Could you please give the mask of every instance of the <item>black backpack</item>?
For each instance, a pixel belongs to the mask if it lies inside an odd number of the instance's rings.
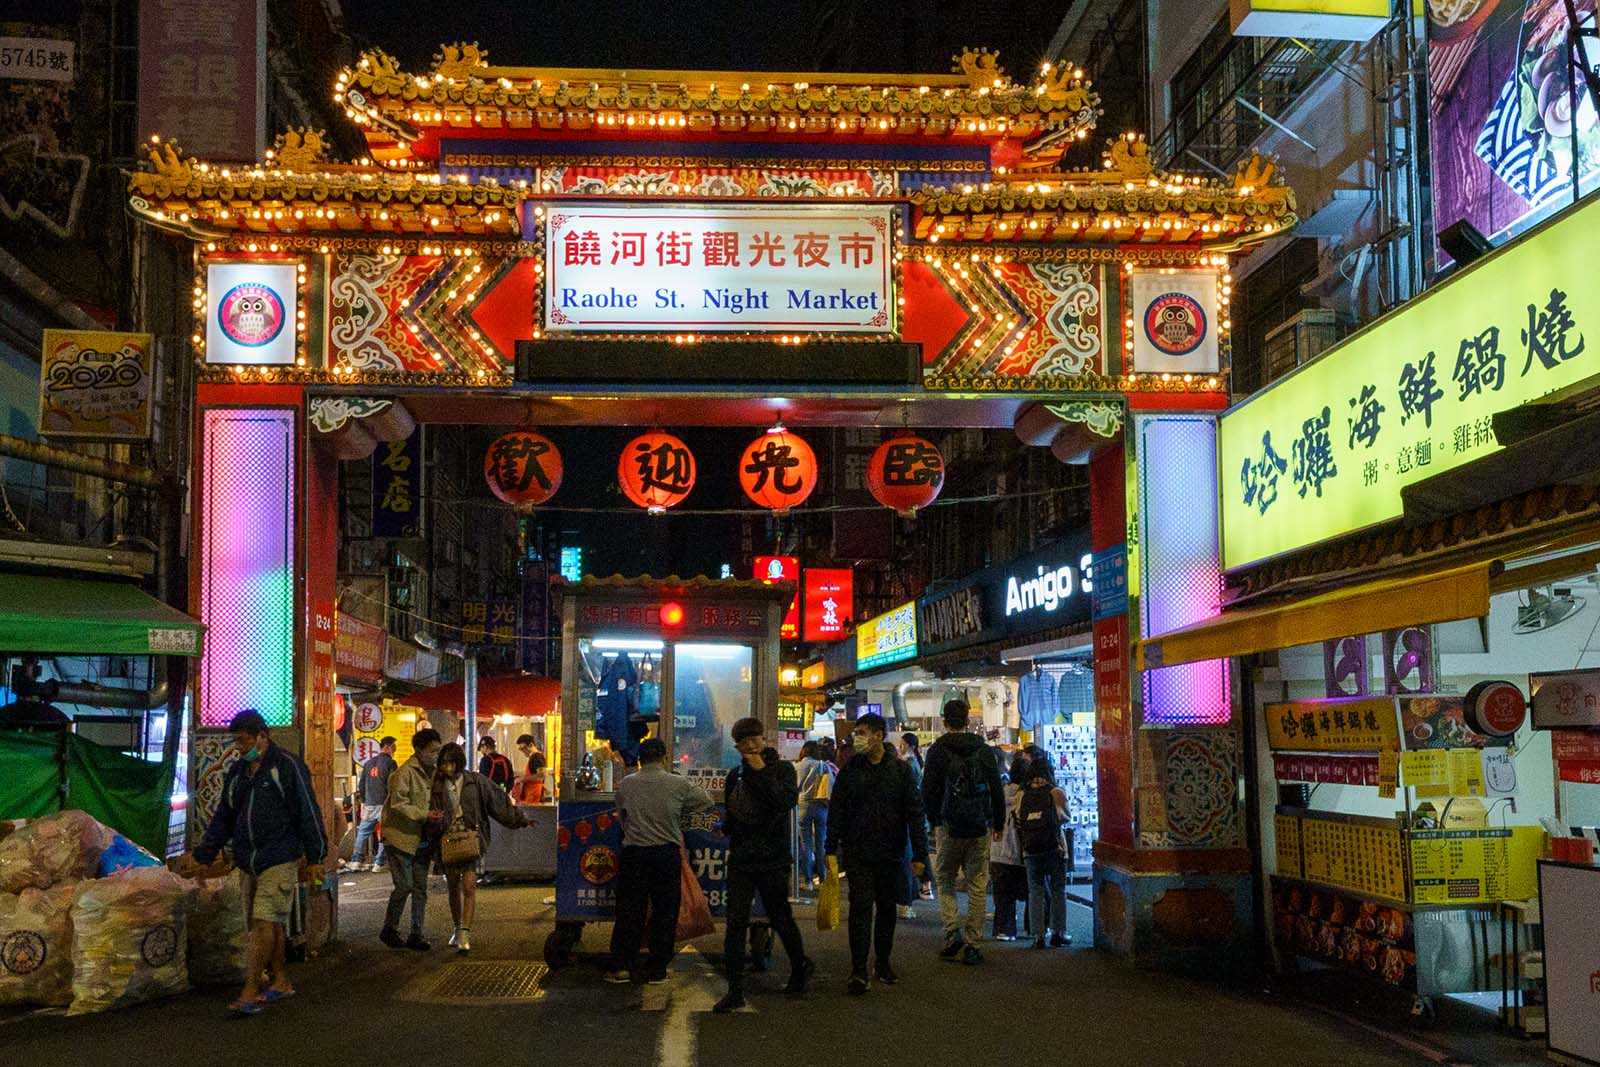
[[[1019,841],[1024,855],[1041,855],[1062,851],[1061,820],[1053,794],[1054,787],[1047,785],[1042,787],[1026,787],[1023,792],[1017,819]]]
[[[981,761],[985,751],[981,749],[966,757],[951,753],[945,779],[939,819],[952,837],[966,839],[981,837],[990,831],[993,812],[989,781]]]

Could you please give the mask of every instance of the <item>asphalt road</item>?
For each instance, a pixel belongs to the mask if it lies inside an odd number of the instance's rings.
[[[816,934],[811,908],[800,909],[809,951],[820,963],[812,994],[800,1001],[780,993],[787,967],[779,947],[774,972],[748,982],[751,1009],[726,1017],[707,1011],[723,989],[707,954],[721,950],[714,937],[681,954],[666,987],[605,985],[595,958],[548,976],[539,1000],[506,1003],[440,998],[432,990],[459,959],[443,947],[450,928],[441,879],[430,902],[429,932],[437,947],[427,955],[385,949],[374,940],[388,883],[386,874],[342,876],[342,942],[293,970],[300,996],[246,1020],[225,1015],[233,989],[201,989],[176,999],[98,1015],[68,1018],[55,1011],[0,1015],[0,1063],[175,1067],[188,1063],[263,1064],[610,1064],[724,1067],[830,1067],[835,1063],[940,1066],[1052,1061],[1074,1066],[1158,1064],[1243,1067],[1389,1067],[1449,1063],[1539,1063],[1542,1049],[1530,1044],[1485,1058],[1450,1052],[1445,1045],[1356,1024],[1350,1018],[1292,1001],[1139,970],[1085,947],[1038,952],[1020,943],[985,944],[986,962],[978,968],[940,962],[934,905],[924,902],[917,919],[903,923],[895,962],[903,981],[856,998],[844,995],[849,960],[843,930]],[[471,962],[537,962],[553,917],[548,888],[512,886],[481,890]],[[1074,905],[1075,942],[1087,944],[1089,912]],[[584,949],[602,951],[607,928],[587,932]]]

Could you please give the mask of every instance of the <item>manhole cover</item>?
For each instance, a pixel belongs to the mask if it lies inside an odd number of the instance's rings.
[[[541,985],[549,970],[544,964],[516,962],[457,962],[446,966],[424,994],[425,998],[452,1001],[527,1001],[541,998],[545,995]]]

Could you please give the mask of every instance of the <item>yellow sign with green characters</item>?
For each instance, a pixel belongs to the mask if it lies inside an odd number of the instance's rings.
[[[1402,516],[1401,488],[1499,451],[1491,417],[1600,374],[1600,288],[1593,284],[1595,234],[1600,226],[1600,201],[1591,201],[1567,212],[1386,316],[1295,372],[1225,413],[1218,422],[1223,568],[1238,568]]]

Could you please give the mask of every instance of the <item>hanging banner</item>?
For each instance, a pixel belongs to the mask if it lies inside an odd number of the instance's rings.
[[[549,205],[542,226],[547,258],[543,306],[544,328],[548,333],[857,333],[893,335],[897,329],[891,235],[895,222],[892,208],[880,205],[567,204]],[[528,211],[524,229],[531,241],[540,237],[539,211]]]
[[[148,439],[151,429],[151,386],[153,370],[153,343],[151,334],[64,330],[45,330],[43,335],[39,432],[46,439],[131,441]]]
[[[1219,370],[1217,332],[1219,324],[1218,303],[1218,275],[1212,271],[1174,271],[1148,270],[1129,274],[1130,301],[1128,315],[1133,321],[1131,331],[1133,346],[1132,370],[1143,373],[1175,373],[1216,374]]]
[[[387,632],[383,629],[340,610],[336,615],[335,668],[341,680],[379,683],[383,678]]]
[[[424,450],[422,444],[422,433],[420,428],[401,441],[380,442],[372,457],[372,536],[378,538],[408,538],[422,536],[421,490],[423,483]]]
[[[1310,751],[1377,751],[1400,748],[1395,702],[1392,698],[1360,698],[1347,700],[1319,700],[1268,704],[1265,709],[1270,749],[1275,750]]]
[[[785,613],[780,626],[780,639],[785,640],[797,639],[800,635],[800,568],[798,556],[756,556],[754,562],[754,578],[769,584],[784,582],[796,584],[796,591]]]

